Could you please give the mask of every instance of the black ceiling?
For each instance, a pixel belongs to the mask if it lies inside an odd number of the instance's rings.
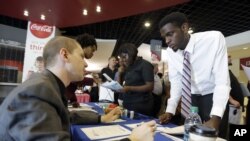
[[[222,32],[226,37],[232,35],[246,31],[250,29],[250,2],[247,0],[218,0],[214,1],[204,0],[194,0],[189,2],[168,8],[142,14],[118,19],[103,22],[75,27],[61,28],[62,34],[66,36],[75,36],[86,32],[92,34],[97,38],[104,39],[118,39],[118,44],[115,46],[119,46],[120,43],[126,42],[130,42],[134,43],[138,46],[142,43],[149,43],[151,39],[161,39],[158,27],[158,23],[162,17],[172,12],[179,11],[185,13],[188,17],[194,32],[197,32],[211,30],[218,30]],[[11,18],[4,16],[0,16],[0,24],[4,24],[21,28],[26,29],[27,27],[27,21],[19,20]],[[146,29],[143,25],[145,21],[151,21],[151,28]]]

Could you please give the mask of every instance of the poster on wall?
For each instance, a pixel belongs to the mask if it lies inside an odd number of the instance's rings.
[[[249,67],[242,65],[241,65],[249,81],[250,81],[250,67]]]
[[[30,75],[35,72],[41,72],[44,68],[42,53],[43,53],[43,48],[48,41],[55,36],[55,26],[51,26],[43,24],[37,23],[35,23],[30,21],[28,22],[27,33],[25,51],[24,62],[23,69],[23,73],[22,82],[29,78]]]
[[[247,66],[245,67],[250,67],[250,57],[245,57],[247,58],[241,58],[240,61],[240,70],[243,70],[242,65]]]
[[[152,39],[150,42],[151,57],[151,59],[153,62],[157,62],[161,61],[161,53],[162,41],[160,40],[156,40]]]

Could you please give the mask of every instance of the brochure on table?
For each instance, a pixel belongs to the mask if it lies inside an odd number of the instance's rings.
[[[132,132],[127,129],[119,125],[110,125],[108,126],[100,126],[96,127],[82,128],[80,129],[92,140],[103,139],[108,138],[121,136],[125,136],[131,134],[131,133]]]

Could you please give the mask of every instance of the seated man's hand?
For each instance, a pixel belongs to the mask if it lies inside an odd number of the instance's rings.
[[[170,122],[171,118],[172,120],[173,114],[169,113],[165,113],[159,116],[160,124],[166,123]]]
[[[153,141],[154,139],[154,132],[156,129],[156,122],[154,120],[144,123],[141,125],[133,129],[133,130],[130,136],[129,137],[130,140],[133,141]]]
[[[113,110],[106,114],[102,116],[101,117],[101,122],[106,123],[111,122],[119,118],[122,112],[120,108],[121,107],[117,107],[113,109]]]

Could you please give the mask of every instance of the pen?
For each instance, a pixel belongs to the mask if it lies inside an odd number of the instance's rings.
[[[140,122],[142,123],[137,124],[137,127],[142,125],[144,122]]]

